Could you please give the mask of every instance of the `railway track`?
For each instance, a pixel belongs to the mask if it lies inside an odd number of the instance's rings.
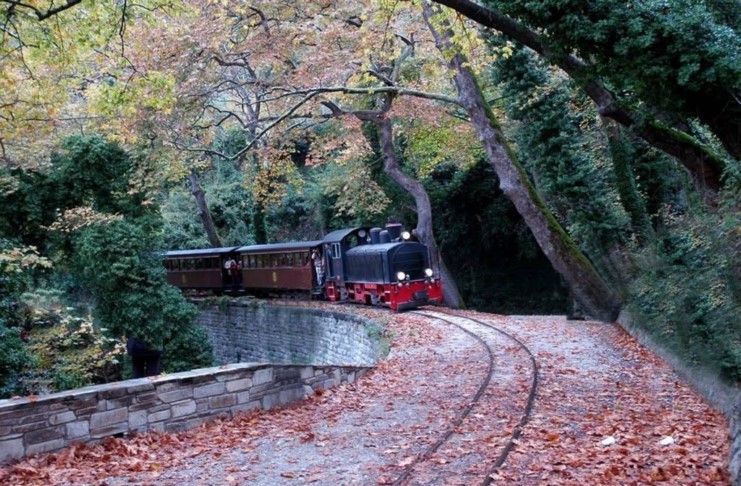
[[[489,322],[448,312],[426,310],[413,312],[413,314],[436,320],[458,329],[471,337],[483,348],[488,359],[486,370],[477,389],[457,415],[435,441],[419,454],[396,478],[392,484],[396,486],[416,484],[476,484],[489,485],[498,470],[505,462],[529,418],[534,404],[538,385],[538,367],[534,355],[520,340]],[[471,441],[483,443],[483,447],[470,447]],[[471,453],[472,449],[485,452]]]

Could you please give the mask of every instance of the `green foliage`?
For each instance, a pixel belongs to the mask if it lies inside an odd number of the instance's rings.
[[[75,136],[66,140],[61,150],[52,155],[50,164],[45,164],[33,170],[2,170],[0,177],[0,234],[12,235],[27,245],[36,246],[48,254],[56,252],[65,258],[70,251],[67,234],[84,225],[100,219],[112,218],[114,214],[132,216],[140,216],[151,212],[151,208],[143,203],[145,195],[129,185],[129,177],[137,167],[135,161],[116,144],[97,136]],[[49,228],[56,230],[50,234]]]
[[[10,241],[0,238],[0,397],[5,397],[20,393],[23,389],[21,376],[34,360],[21,337],[24,333],[24,325],[22,307],[20,299],[22,292],[32,284],[32,271],[37,267],[47,267],[51,264],[47,260],[39,256],[34,248],[17,247]]]
[[[712,218],[698,216],[663,214],[668,223],[663,229],[656,246],[644,249],[636,256],[639,269],[631,285],[632,307],[640,317],[641,323],[663,344],[684,358],[687,363],[718,370],[726,379],[741,381],[741,290],[739,286],[741,267],[737,258],[739,246],[738,235],[731,231],[724,231]]]
[[[268,207],[265,219],[267,231],[271,236],[270,242],[281,242],[320,239],[324,233],[318,205],[322,198],[314,199],[316,186],[308,187],[311,183],[303,184],[302,190],[298,192],[296,188],[289,187],[280,205]]]
[[[186,304],[178,290],[166,284],[164,280],[165,271],[159,256],[153,250],[159,246],[141,221],[122,220],[106,224],[94,225],[83,230],[75,237],[74,246],[73,270],[95,297],[97,314],[104,326],[117,336],[135,336],[159,348],[177,332],[195,317],[197,311],[191,306]]]
[[[500,313],[565,313],[567,308],[567,293],[560,279],[540,250],[531,233],[513,206],[499,188],[499,180],[488,162],[481,161],[466,171],[451,164],[439,166],[426,184],[432,201],[435,218],[435,234],[447,265],[454,276],[468,307]]]
[[[501,59],[495,64],[494,77],[501,85],[504,107],[509,117],[518,122],[508,128],[516,141],[520,157],[553,212],[584,251],[592,258],[596,258],[613,245],[626,239],[629,220],[619,200],[609,153],[601,143],[601,135],[594,123],[596,116],[588,107],[588,103],[576,96],[569,82],[549,71],[526,51],[519,48],[511,57]]]
[[[203,334],[196,327],[194,320],[198,313],[196,307],[186,302],[179,290],[165,283],[165,271],[158,254],[154,251],[159,245],[146,224],[139,220],[122,220],[107,224],[94,225],[83,230],[75,239],[75,255],[73,259],[73,268],[81,282],[92,292],[96,302],[96,314],[102,324],[115,336],[137,337],[155,349],[163,349],[165,353],[163,360],[167,371],[179,371],[209,365],[212,360],[210,344]]]
[[[126,153],[118,144],[110,142],[99,136],[75,136],[66,139],[62,147],[63,151],[52,155],[51,160],[52,169],[49,176],[61,193],[57,195],[65,208],[88,206],[101,213],[121,213],[131,216],[139,216],[145,213],[146,206],[142,204],[145,195],[133,190],[129,181],[136,167],[135,160]]]
[[[388,215],[391,202],[384,187],[379,183],[380,175],[367,168],[366,161],[356,160],[342,165],[329,163],[317,171],[315,178],[318,192],[317,196],[321,218],[325,228],[340,228],[385,221]]]
[[[126,354],[123,341],[108,337],[103,329],[96,328],[90,316],[78,317],[70,314],[70,309],[61,307],[47,309],[32,308],[26,325],[33,330],[29,334],[28,350],[35,356],[34,366],[23,375],[24,392],[37,394],[55,392],[119,379],[122,362]]]
[[[207,248],[209,244],[203,225],[197,214],[197,207],[193,197],[185,187],[175,187],[168,190],[166,195],[161,198],[161,213],[163,221],[162,231],[165,249]],[[209,191],[207,195],[207,201],[211,200]]]
[[[188,370],[196,368],[212,366],[214,361],[213,353],[207,335],[203,329],[194,324],[191,324],[182,328],[165,343],[164,347],[163,370],[167,372],[175,372]]]
[[[0,318],[0,398],[6,398],[10,396],[22,393],[22,386],[20,380],[20,376],[27,367],[32,358],[26,347],[20,337],[20,329],[17,327],[9,327],[6,319]]]
[[[25,244],[42,248],[49,246],[48,237],[46,229],[58,216],[58,208],[63,207],[62,189],[57,182],[49,179],[47,170],[14,170],[0,169],[0,177],[3,181],[0,191],[0,235],[8,235],[21,241]]]
[[[548,43],[565,52],[574,52],[593,63],[596,75],[608,79],[617,91],[634,94],[641,99],[663,109],[684,111],[690,118],[697,115],[692,109],[702,103],[714,104],[739,87],[741,65],[738,61],[738,54],[741,44],[736,25],[724,25],[704,1],[683,0],[668,2],[661,0],[651,0],[618,4],[610,0],[600,0],[585,2],[578,0],[550,0],[535,2],[528,0],[494,0],[488,2],[508,13],[520,18],[548,33]]]

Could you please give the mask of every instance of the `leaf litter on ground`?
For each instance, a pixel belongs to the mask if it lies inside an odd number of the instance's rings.
[[[518,347],[510,343],[497,350],[498,362],[509,356],[515,376],[503,377],[490,389],[444,445],[426,460],[414,462],[448,429],[475,392],[485,374],[486,353],[458,330],[416,314],[393,314],[362,307],[351,310],[383,322],[393,339],[389,357],[356,383],[325,390],[304,401],[285,408],[236,414],[232,419],[221,417],[190,431],[174,433],[153,432],[124,438],[109,438],[90,446],[75,444],[57,453],[34,456],[0,468],[0,484],[158,484],[173,485],[202,484],[215,480],[231,484],[391,484],[409,467],[414,467],[409,484],[463,484],[472,478],[483,479],[517,424],[526,397],[528,364],[515,358]],[[490,474],[495,483],[533,485],[622,484],[667,484],[710,485],[727,484],[728,428],[723,415],[702,401],[670,368],[618,326],[586,321],[567,321],[563,316],[508,316],[469,312],[461,313],[489,322],[519,338],[535,355],[539,366],[540,384],[532,415],[503,466]]]

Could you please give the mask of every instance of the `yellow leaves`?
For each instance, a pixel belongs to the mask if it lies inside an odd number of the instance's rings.
[[[324,194],[335,200],[334,207],[337,216],[344,215],[355,217],[363,216],[370,220],[375,215],[383,213],[390,203],[382,188],[374,181],[368,169],[361,160],[356,159],[348,162],[345,166],[336,168],[332,167],[329,174],[324,180]]]
[[[113,221],[120,220],[123,216],[99,213],[89,206],[86,207],[78,207],[64,211],[48,229],[50,230],[68,234],[90,225],[100,223],[108,223]]]
[[[161,111],[166,114],[170,113],[176,101],[175,92],[176,81],[172,75],[162,72],[153,71],[140,76],[136,76],[127,83],[105,81],[89,91],[88,98],[93,108],[106,115],[114,115],[133,116],[147,110]]]
[[[29,246],[27,247],[17,247],[0,251],[0,270],[7,273],[19,273],[27,269],[31,269],[36,267],[51,268],[52,264],[49,259],[40,256],[36,246]]]
[[[435,169],[440,163],[452,163],[461,168],[465,168],[475,163],[481,155],[481,147],[471,126],[457,121],[446,120],[447,123],[439,123],[440,120],[426,120],[422,113],[421,116],[415,117],[417,121],[406,126],[410,142],[407,148],[407,157],[414,162],[420,175],[427,175]]]
[[[264,163],[251,175],[246,175],[245,182],[245,187],[251,191],[256,200],[266,206],[279,204],[288,193],[290,185],[300,189],[302,182],[299,174],[298,174],[289,154],[278,151],[268,151],[268,157],[263,158]]]

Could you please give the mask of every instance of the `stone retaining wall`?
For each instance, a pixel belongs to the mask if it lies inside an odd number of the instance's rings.
[[[375,322],[352,315],[320,309],[261,304],[249,298],[200,302],[201,314],[197,322],[208,334],[218,363],[253,362],[307,364],[334,364],[370,366],[377,362],[382,345],[381,340],[382,329]]]
[[[222,363],[239,363],[175,374],[88,387],[39,397],[0,401],[0,464],[34,454],[59,450],[74,442],[93,443],[106,437],[153,430],[170,432],[190,429],[214,418],[256,408],[267,409],[309,396],[316,390],[354,381],[378,360],[381,347],[381,328],[375,323],[356,316],[314,309],[263,305],[247,299],[230,299],[201,304],[202,312],[199,322],[209,335],[217,360]],[[290,363],[271,366],[264,363]]]
[[[242,363],[175,374],[120,382],[83,388],[34,398],[24,398],[16,400],[0,400],[0,464],[29,455],[59,450],[74,442],[93,443],[106,437],[153,430],[173,432],[193,428],[218,416],[232,416],[236,413],[256,408],[267,409],[301,399],[312,394],[316,390],[354,381],[369,368],[361,367],[271,365]]]

